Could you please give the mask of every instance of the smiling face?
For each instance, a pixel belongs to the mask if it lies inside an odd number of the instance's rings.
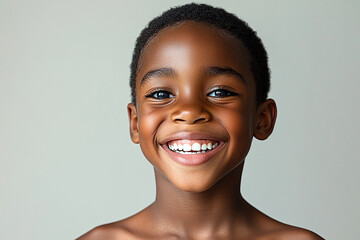
[[[136,82],[136,107],[131,104],[128,105],[130,124],[130,131],[134,142],[139,143],[145,156],[160,174],[181,190],[198,192],[207,190],[237,166],[243,162],[250,148],[254,134],[260,127],[264,115],[261,107],[256,108],[255,83],[249,65],[250,60],[240,42],[217,28],[200,23],[190,22],[183,23],[161,30],[144,48],[140,59]],[[271,133],[272,128],[266,137]]]

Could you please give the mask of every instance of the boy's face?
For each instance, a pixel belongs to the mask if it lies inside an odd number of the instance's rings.
[[[158,171],[177,187],[182,190],[200,192],[208,189],[237,166],[243,162],[250,148],[254,132],[258,130],[263,114],[259,113],[255,100],[255,84],[249,64],[249,58],[244,47],[237,40],[218,29],[201,23],[186,22],[179,25],[164,29],[157,34],[143,50],[139,63],[136,86],[136,107],[129,103],[128,108],[132,140],[140,145],[145,156]]]

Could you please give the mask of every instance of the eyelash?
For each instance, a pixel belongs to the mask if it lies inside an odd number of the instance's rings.
[[[221,98],[229,97],[231,96],[235,96],[240,95],[232,91],[226,89],[220,88],[218,88],[211,91],[211,92],[207,94],[208,97]],[[168,91],[161,89],[153,91],[145,96],[147,98],[151,98],[155,99],[160,100],[171,98],[174,98],[174,95]]]
[[[207,96],[217,98],[223,98],[233,96],[235,96],[240,95],[232,91],[222,88],[218,88],[211,91],[211,92],[207,94]],[[217,92],[219,94],[223,94],[220,96],[216,96]]]
[[[171,98],[175,97],[174,96],[174,95],[168,91],[160,89],[158,90],[153,91],[145,96],[147,98],[151,98],[159,100]]]

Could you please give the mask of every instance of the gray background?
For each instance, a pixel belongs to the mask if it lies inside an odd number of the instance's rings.
[[[140,31],[149,20],[171,6],[178,5],[188,1],[87,1],[83,0],[39,1],[0,0],[0,239],[73,239],[97,225],[118,220],[137,212],[153,201],[155,191],[152,168],[143,157],[138,146],[131,143],[128,132],[126,105],[129,101],[130,92],[128,87],[129,67],[134,42]],[[279,112],[276,128],[269,140],[262,142],[255,140],[245,166],[242,191],[248,201],[267,214],[281,221],[313,230],[328,239],[357,239],[360,210],[358,137],[360,133],[359,105],[360,5],[358,1],[237,1],[203,1],[222,7],[244,19],[255,29],[263,40],[269,54],[272,73],[272,89],[269,95],[277,101]]]

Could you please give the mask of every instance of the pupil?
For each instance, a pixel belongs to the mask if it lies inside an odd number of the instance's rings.
[[[217,90],[215,93],[215,95],[219,96],[223,96],[227,94],[223,93],[223,91]]]

